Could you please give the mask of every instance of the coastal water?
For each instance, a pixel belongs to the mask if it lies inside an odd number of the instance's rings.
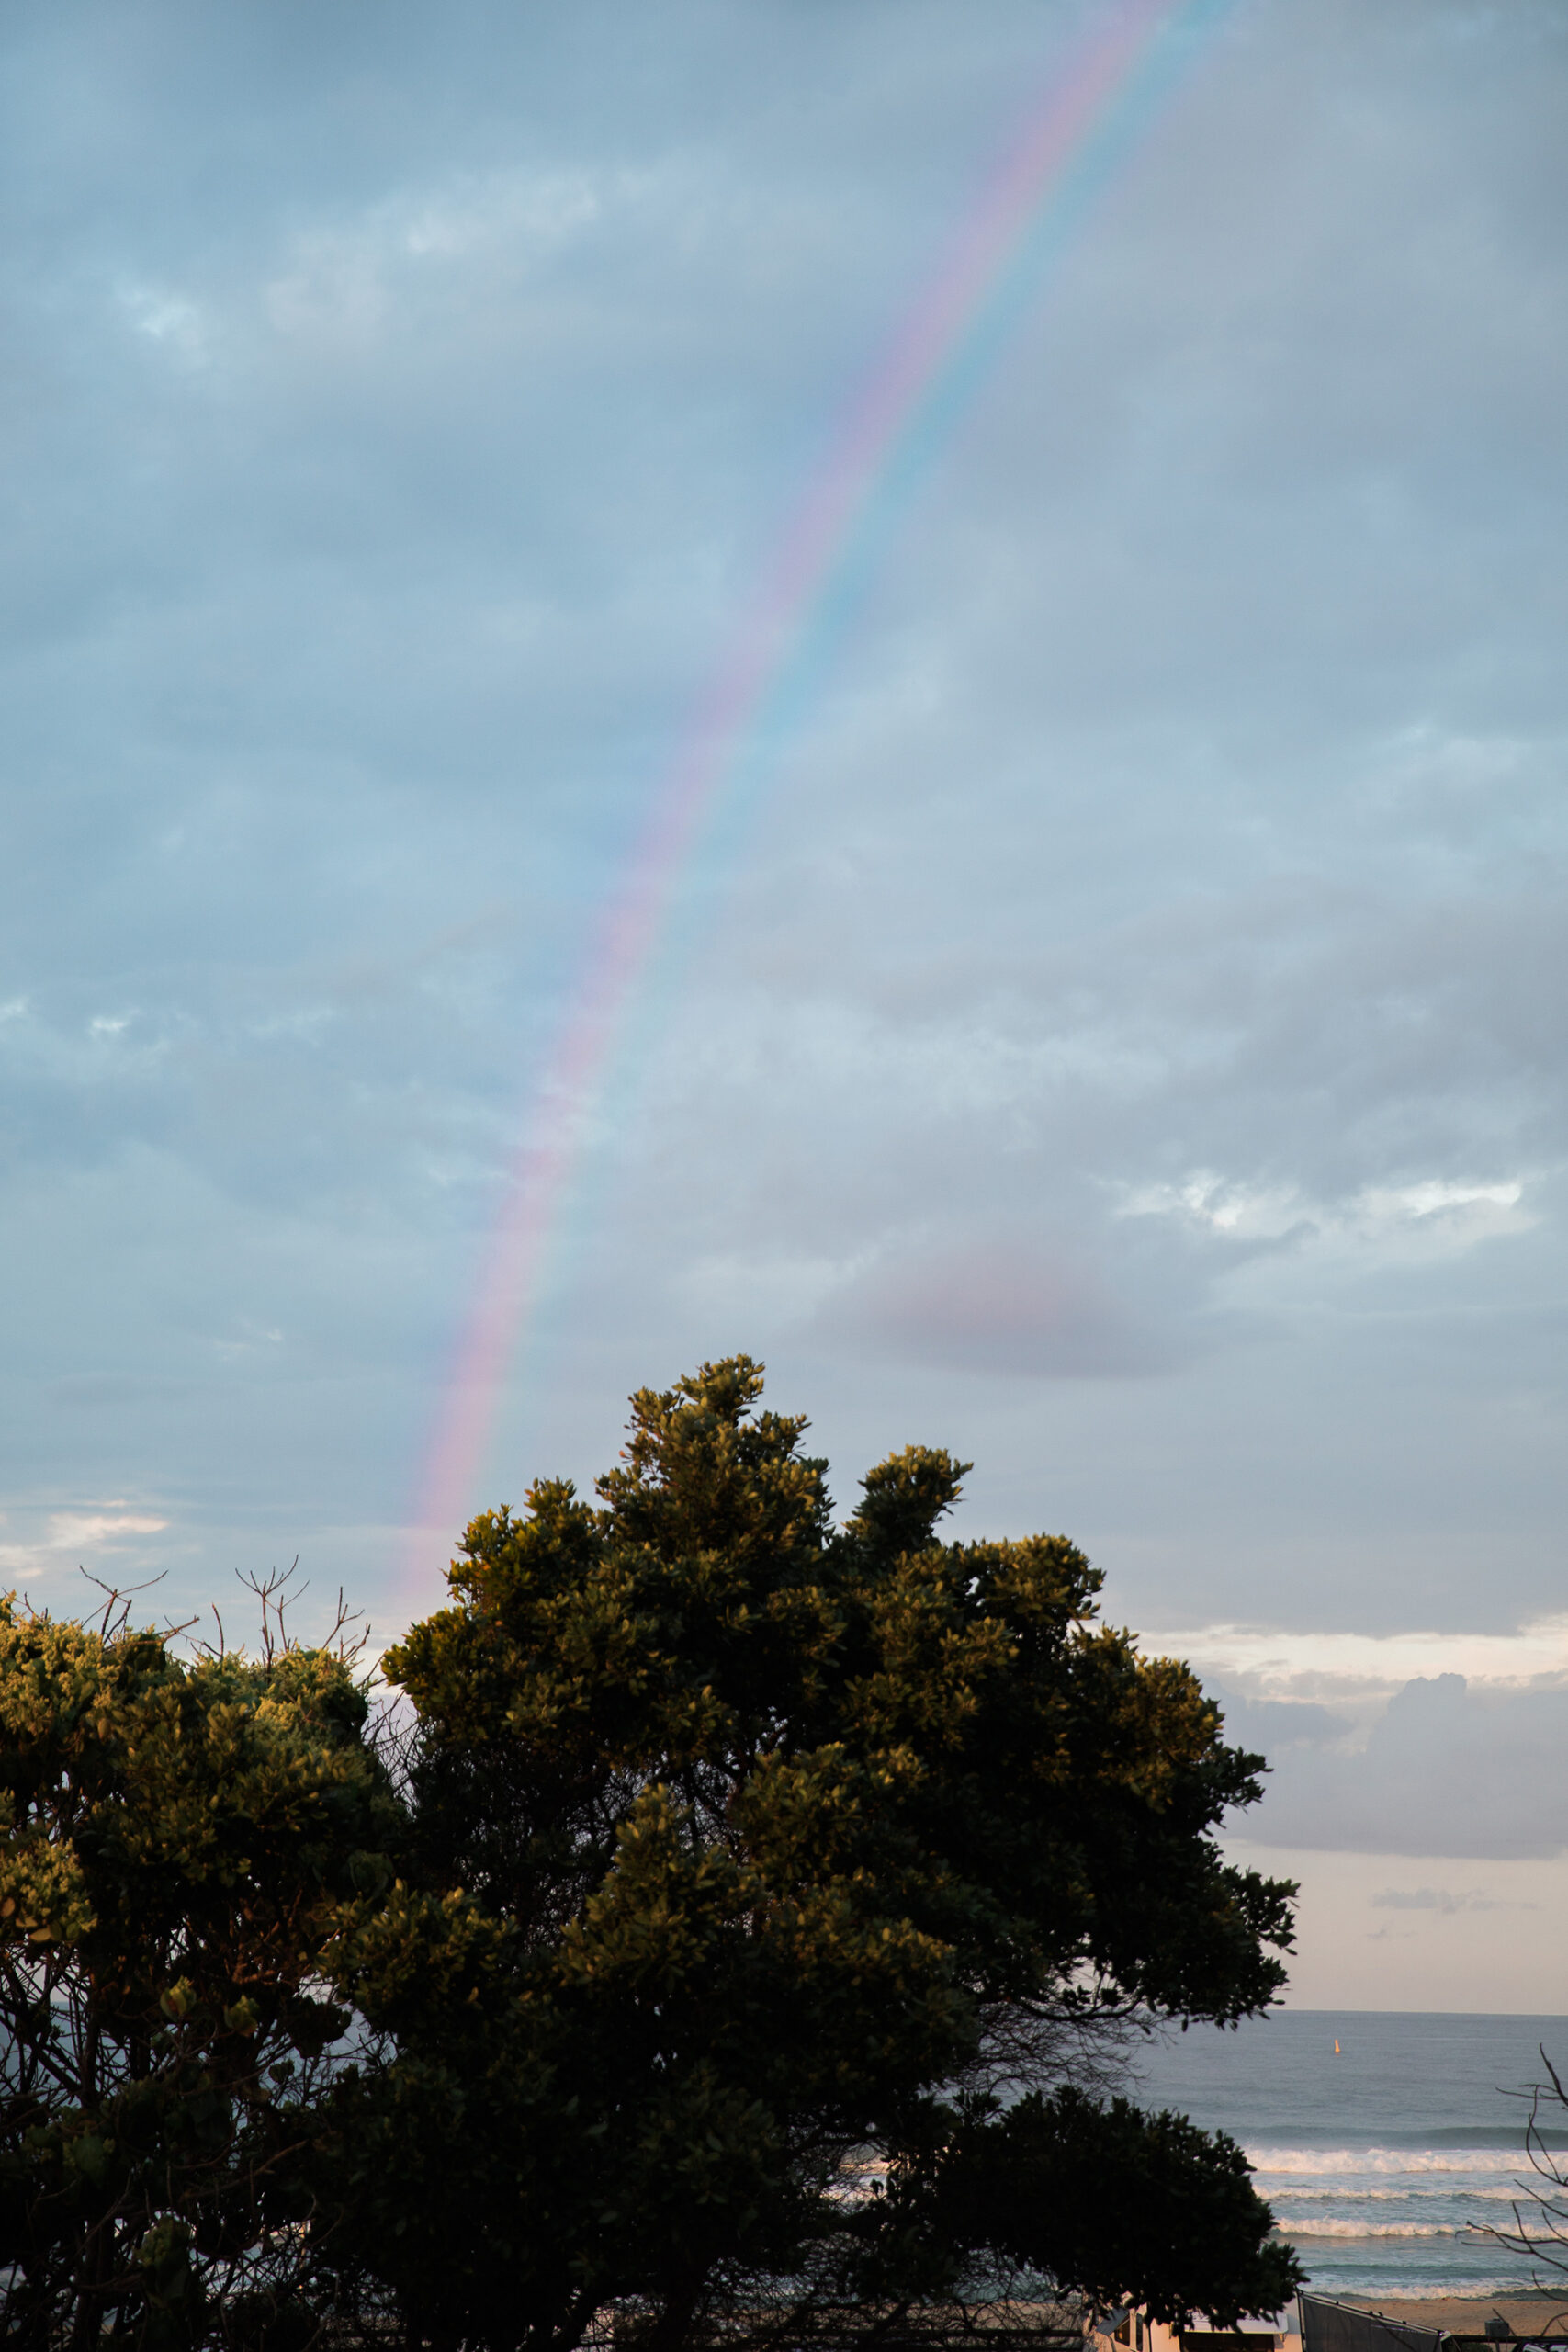
[[[1487,2223],[1512,2227],[1511,2206],[1533,2176],[1523,2148],[1529,2102],[1520,2090],[1544,2078],[1540,2045],[1568,2079],[1568,2018],[1286,2010],[1226,2033],[1198,2028],[1150,2046],[1136,2062],[1141,2103],[1179,2108],[1204,2126],[1223,2128],[1244,2145],[1263,2194],[1320,2292],[1359,2296],[1434,2296],[1528,2291],[1532,2266],[1485,2235]],[[1557,2109],[1545,2136],[1568,2165],[1568,2112]]]

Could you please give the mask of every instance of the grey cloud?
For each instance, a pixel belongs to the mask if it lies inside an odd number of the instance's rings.
[[[1387,1889],[1371,1896],[1371,1907],[1408,1911],[1433,1911],[1447,1917],[1467,1912],[1536,1908],[1533,1905],[1490,1897],[1480,1891],[1456,1893],[1450,1890],[1423,1887],[1412,1890]]]
[[[898,1352],[937,1365],[1007,1374],[1100,1376],[1151,1370],[1154,1351],[1117,1301],[1072,1250],[1053,1259],[1032,1243],[1001,1234],[967,1246],[917,1237],[839,1288],[816,1325],[822,1340]]]
[[[1447,1673],[1409,1682],[1388,1705],[1362,1748],[1353,1752],[1303,1747],[1283,1753],[1262,1804],[1247,1817],[1249,1835],[1272,1844],[1347,1851],[1496,1858],[1551,1858],[1568,1849],[1568,1807],[1563,1799],[1561,1761],[1568,1734],[1568,1690],[1468,1688],[1463,1676]],[[1390,1908],[1447,1907],[1429,1889],[1424,1894],[1377,1897]]]
[[[1209,1684],[1208,1692],[1222,1705],[1227,1743],[1276,1758],[1280,1750],[1305,1744],[1314,1746],[1344,1741],[1355,1732],[1355,1719],[1343,1712],[1312,1701],[1248,1701],[1217,1684]]]
[[[1269,1606],[1356,1622],[1479,1621],[1554,1593],[1561,1510],[1563,628],[1565,39],[1556,10],[1258,4],[1209,41],[925,476],[791,722],[773,725],[696,854],[638,1000],[486,1481],[604,1461],[629,1386],[737,1343],[768,1354],[782,1401],[815,1409],[845,1485],[886,1445],[921,1434],[976,1457],[969,1523],[1071,1524],[1145,1622]],[[12,24],[1,175],[17,225],[7,249],[6,813],[0,1040],[8,1495],[43,1515],[77,1495],[130,1495],[190,1577],[297,1543],[378,1584],[536,1079],[672,741],[852,393],[1049,61],[1099,10],[874,0],[852,12],[692,5],[378,12],[134,2]],[[1367,1197],[1431,1181],[1524,1187],[1514,1223],[1369,1217]],[[1294,1722],[1304,1805],[1361,1820],[1326,1726]],[[1284,1206],[1227,1227],[1180,1205],[1195,1180]]]

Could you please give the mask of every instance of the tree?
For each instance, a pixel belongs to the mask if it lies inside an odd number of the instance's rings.
[[[1153,2019],[1233,2021],[1265,2008],[1281,1984],[1292,1887],[1226,1865],[1213,1838],[1225,1812],[1257,1800],[1261,1759],[1224,1746],[1220,1716],[1189,1671],[1097,1622],[1098,1575],[1066,1539],[956,1544],[937,1537],[967,1464],[914,1447],[873,1470],[849,1522],[838,1527],[802,1419],[761,1409],[761,1368],[741,1356],[634,1400],[629,1444],[590,1505],[558,1480],[471,1523],[450,1577],[452,1600],[385,1657],[417,1716],[410,1777],[418,1881],[338,1946],[339,1984],[399,2045],[383,2078],[347,2086],[341,2122],[358,2165],[340,2244],[378,2265],[411,2327],[432,2341],[569,2352],[605,2305],[648,2352],[673,2352],[713,2330],[785,2341],[952,2324],[956,2311],[1005,2294],[1039,2322],[1052,2294],[1134,2295],[1164,2319],[1276,2309],[1300,2278],[1232,2143],[1099,2093],[1125,2035]]]
[[[1568,2274],[1568,2167],[1561,2143],[1562,2124],[1568,2114],[1568,2084],[1542,2044],[1538,2050],[1547,2080],[1530,2085],[1523,2094],[1529,2103],[1524,2135],[1524,2155],[1533,2179],[1517,2184],[1521,2192],[1513,2206],[1513,2229],[1488,2228],[1487,2233],[1533,2265],[1534,2285],[1561,2292]]]
[[[352,2022],[323,1975],[324,1954],[346,1918],[388,1888],[401,1815],[365,1736],[367,1700],[344,1655],[266,1640],[257,1659],[232,1653],[180,1660],[164,1634],[133,1629],[112,1603],[96,1628],[18,1609],[13,1597],[0,1606],[0,2342],[39,2346],[135,2345],[154,2352],[215,2342],[284,2345],[313,2335],[324,2233],[321,2102],[333,2074],[323,2056]]]

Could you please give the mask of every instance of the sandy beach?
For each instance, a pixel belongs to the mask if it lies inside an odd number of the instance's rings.
[[[1568,2335],[1568,2283],[1566,2279],[1562,2291],[1505,2294],[1475,2298],[1418,2298],[1344,2296],[1343,2301],[1363,2310],[1382,2312],[1386,2316],[1418,2325],[1440,2328],[1460,2335],[1482,2335],[1488,2319],[1499,2314],[1506,2318],[1519,2335],[1540,2332],[1556,2321],[1559,2331]]]

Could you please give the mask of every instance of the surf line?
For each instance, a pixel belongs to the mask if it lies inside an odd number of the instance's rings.
[[[410,1513],[401,1598],[412,1605],[429,1589],[433,1544],[448,1546],[468,1515],[499,1401],[520,1338],[537,1303],[551,1251],[638,986],[652,962],[702,830],[752,744],[814,669],[913,492],[977,394],[1049,266],[1068,246],[1094,201],[1126,160],[1230,0],[1122,0],[1052,74],[846,411],[719,665],[697,703],[652,794],[649,817],[595,924],[579,983],[548,1056],[442,1390]]]

